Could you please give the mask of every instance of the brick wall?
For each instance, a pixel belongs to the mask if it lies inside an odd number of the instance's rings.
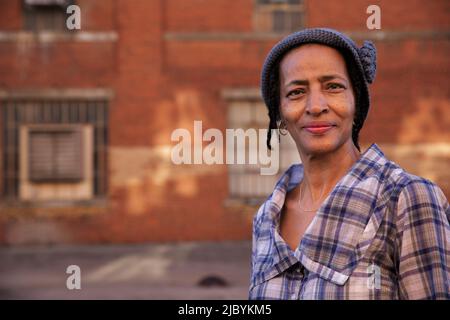
[[[82,29],[77,35],[42,41],[37,37],[21,32],[21,1],[0,1],[0,90],[13,91],[28,89],[69,88],[109,88],[115,92],[110,104],[108,166],[109,193],[106,201],[82,205],[42,206],[28,208],[0,205],[0,242],[10,244],[37,243],[79,243],[249,239],[251,235],[251,220],[256,208],[240,205],[225,205],[228,194],[227,169],[225,165],[175,166],[170,162],[171,133],[176,127],[192,130],[193,120],[203,120],[203,128],[226,129],[226,104],[221,97],[221,91],[227,88],[250,88],[258,86],[261,65],[267,52],[281,37],[253,33],[253,1],[201,0],[130,0],[78,1],[82,12]],[[348,32],[360,43],[363,38],[373,38],[379,53],[377,78],[372,88],[372,109],[361,136],[362,144],[379,143],[389,156],[412,172],[434,179],[450,195],[448,164],[450,153],[449,92],[447,88],[449,41],[448,1],[433,0],[424,5],[421,1],[306,1],[306,21],[308,26],[329,26]],[[366,30],[366,9],[369,4],[380,4],[382,11],[382,34]]]

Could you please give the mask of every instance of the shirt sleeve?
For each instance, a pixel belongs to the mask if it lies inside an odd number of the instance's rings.
[[[429,181],[423,179],[411,181],[405,186],[400,194],[398,202],[398,242],[400,246],[398,265],[399,299],[450,299],[449,286],[449,269],[450,231],[449,220],[450,214],[449,203],[441,189]]]
[[[257,234],[258,222],[258,214],[256,214],[253,219],[252,228],[252,252],[251,257],[250,276],[250,287],[252,284],[254,275],[256,258],[256,250]]]
[[[254,282],[255,272],[256,259],[257,253],[257,241],[261,226],[261,222],[262,218],[265,208],[265,204],[263,204],[258,210],[253,219],[252,230],[252,250],[251,259],[250,274],[249,295],[249,299],[251,299],[250,294],[251,289]]]
[[[253,277],[254,267],[256,255],[256,216],[253,220],[252,229],[252,246],[251,263],[250,282],[251,282]]]

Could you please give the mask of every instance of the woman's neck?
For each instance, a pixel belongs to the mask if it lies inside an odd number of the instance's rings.
[[[333,152],[319,155],[311,154],[301,156],[304,168],[303,189],[313,203],[314,202],[325,199],[320,199],[323,195],[327,195],[341,178],[345,175],[352,166],[360,157],[360,153],[354,145],[352,141],[349,141]]]

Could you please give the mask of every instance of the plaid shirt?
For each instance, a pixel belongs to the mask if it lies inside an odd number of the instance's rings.
[[[441,190],[434,184],[426,179],[409,174],[393,162],[387,159],[377,145],[373,144],[360,158],[337,184],[317,212],[296,250],[292,251],[280,235],[279,228],[280,213],[287,193],[299,184],[303,176],[303,166],[298,164],[292,166],[281,176],[272,194],[260,208],[253,220],[253,241],[251,282],[249,292],[249,299],[450,299],[449,286],[450,214],[449,203]]]

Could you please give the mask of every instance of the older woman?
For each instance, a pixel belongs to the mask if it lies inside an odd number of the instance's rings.
[[[412,175],[387,158],[376,144],[372,144],[364,153],[359,152],[358,136],[368,112],[370,103],[368,86],[374,79],[376,67],[376,50],[372,43],[365,41],[361,49],[348,37],[332,29],[307,29],[288,36],[273,48],[266,59],[262,74],[262,94],[269,111],[270,129],[286,129],[295,142],[302,161],[300,165],[293,165],[281,176],[272,194],[257,212],[253,224],[253,245],[251,283],[249,293],[249,299],[449,299],[449,252],[450,248],[449,205],[442,191],[433,183],[423,178]],[[270,149],[270,132],[267,142]]]

